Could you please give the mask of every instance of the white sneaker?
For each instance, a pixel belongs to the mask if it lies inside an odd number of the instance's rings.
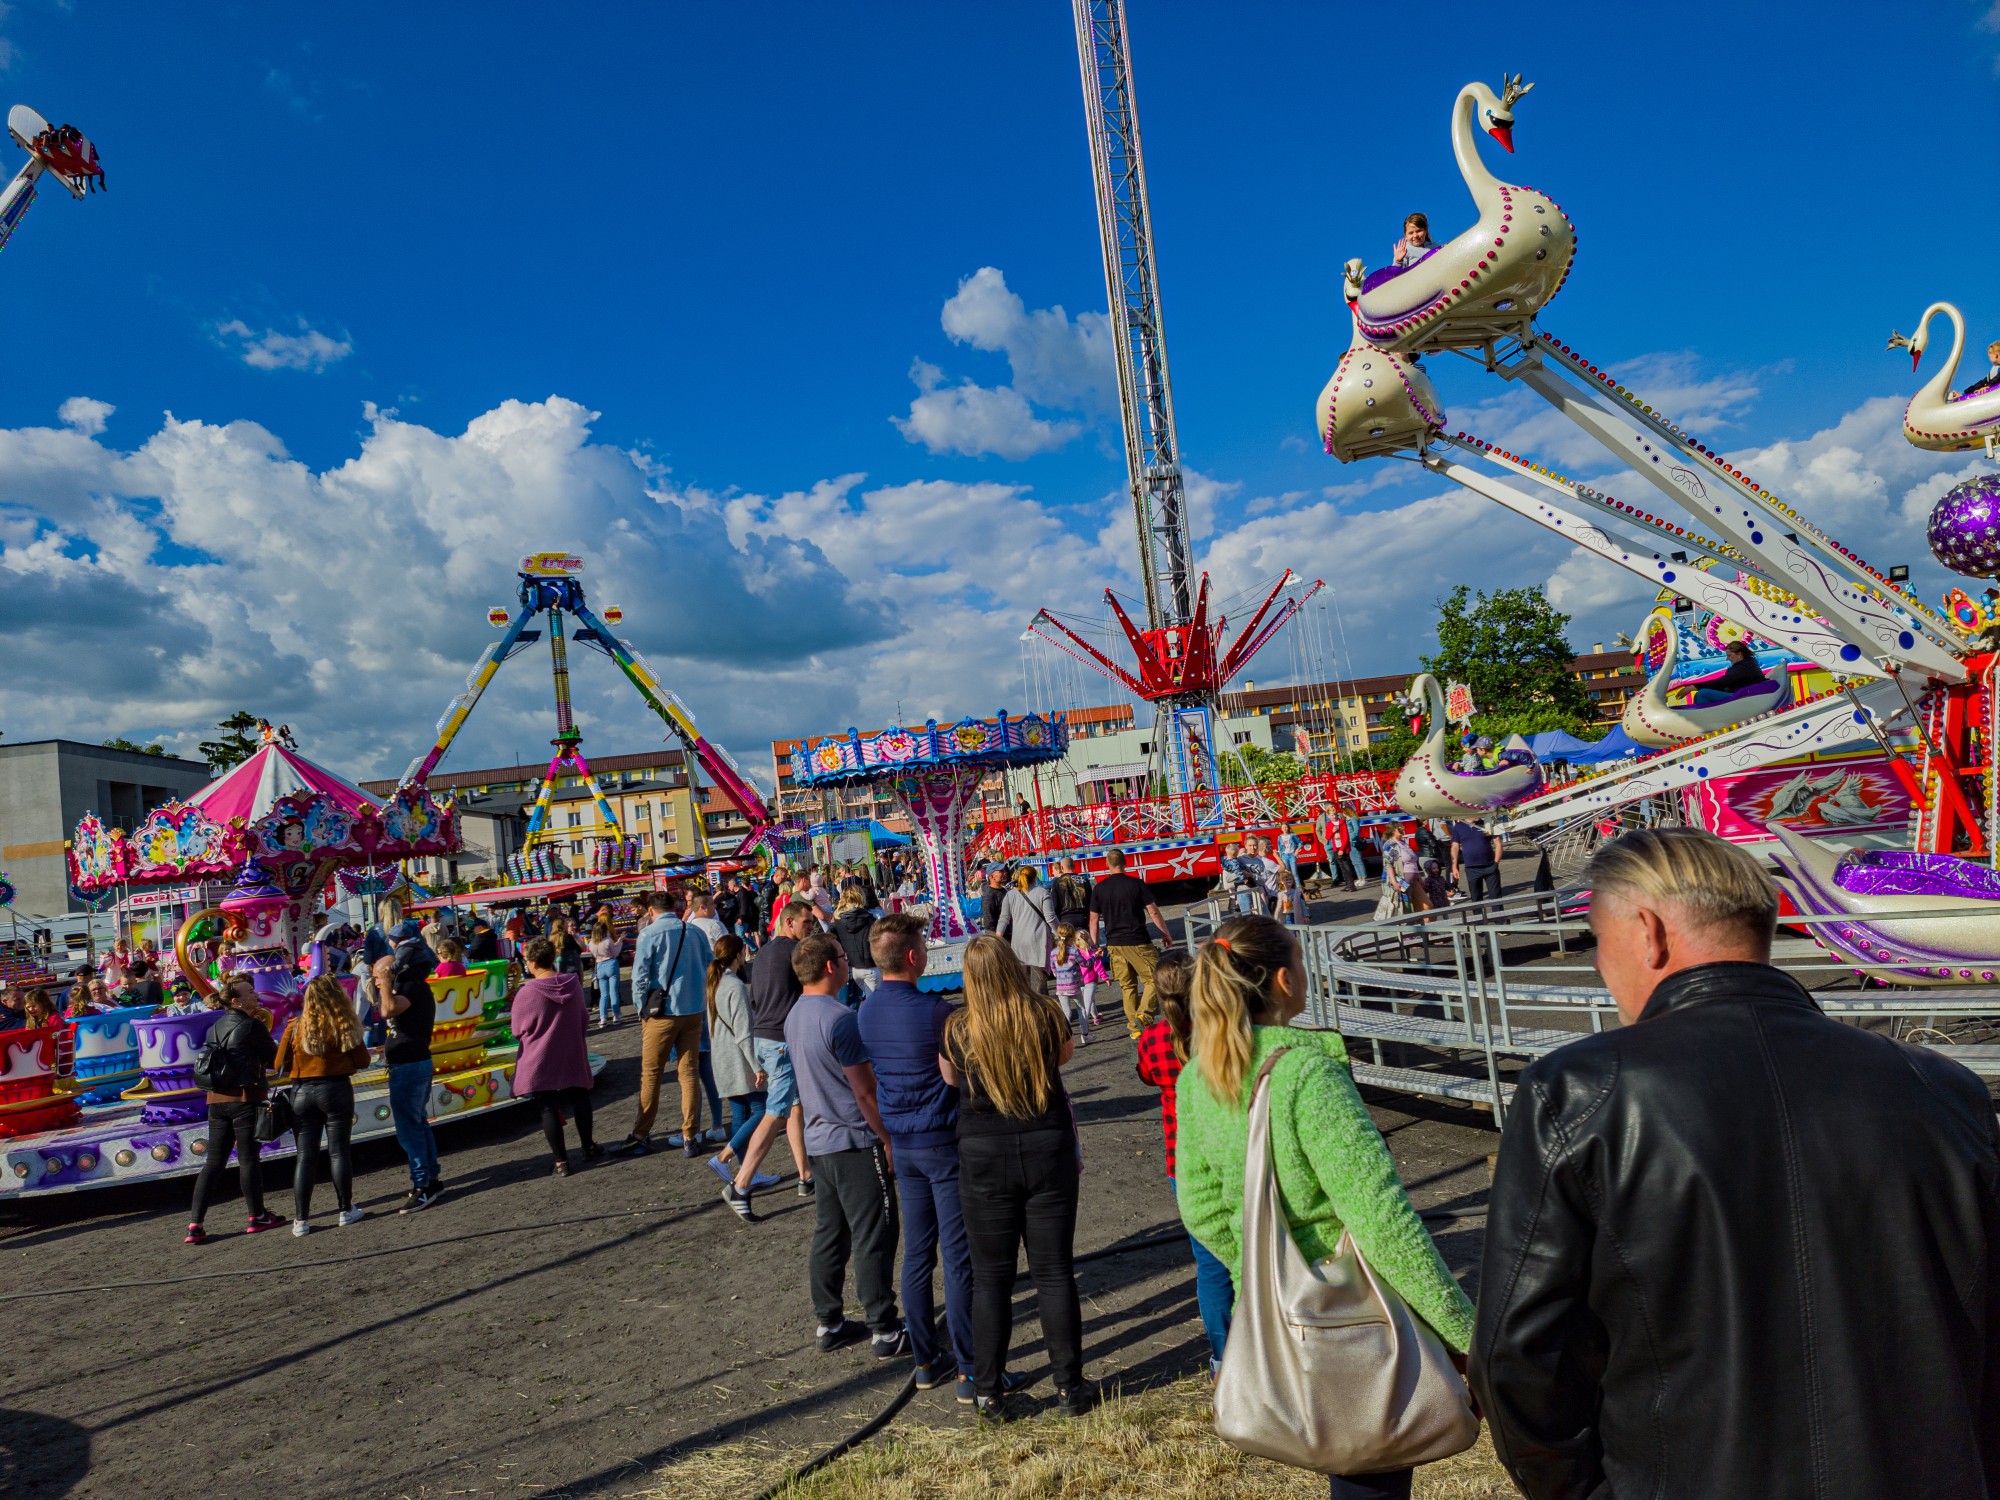
[[[366,1210],[357,1206],[340,1212],[337,1218],[337,1222],[340,1227],[347,1227],[359,1222],[366,1217]]]
[[[295,1219],[292,1224],[291,1232],[294,1237],[303,1237],[311,1233],[311,1225],[307,1219]]]

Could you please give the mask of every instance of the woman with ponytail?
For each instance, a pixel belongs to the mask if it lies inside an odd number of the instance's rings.
[[[1294,1243],[1315,1264],[1334,1253],[1346,1229],[1370,1265],[1457,1352],[1470,1348],[1474,1311],[1408,1200],[1393,1160],[1352,1079],[1339,1035],[1288,1026],[1304,1009],[1307,988],[1302,952],[1294,935],[1270,916],[1252,915],[1229,919],[1197,956],[1191,994],[1192,1050],[1176,1084],[1178,1198],[1183,1223],[1229,1268],[1235,1285],[1242,1285],[1241,1249],[1249,1106],[1259,1072],[1274,1051],[1288,1049],[1269,1074],[1271,1159]],[[1400,1500],[1410,1494],[1411,1470],[1330,1479],[1331,1500]]]

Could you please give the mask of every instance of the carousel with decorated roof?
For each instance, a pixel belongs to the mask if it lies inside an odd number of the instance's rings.
[[[66,1018],[41,1028],[0,1033],[0,1199],[193,1173],[205,1152],[206,1094],[193,1083],[194,1059],[220,1011],[203,1004],[223,976],[249,975],[275,1038],[298,1012],[301,981],[321,971],[323,958],[310,936],[336,879],[352,891],[380,888],[402,860],[457,851],[460,833],[452,806],[417,786],[378,799],[301,755],[281,730],[268,730],[257,752],[191,797],[163,805],[128,834],[87,813],[77,826],[71,852],[71,880],[81,895],[122,897],[149,887],[223,891],[180,922],[165,976],[183,978],[200,999],[191,1006],[131,1007]],[[507,964],[474,964],[464,977],[434,979],[432,1120],[441,1122],[511,1102],[515,1048],[506,1028]],[[393,1134],[385,1069],[376,1065],[356,1075],[356,1140]],[[289,1134],[261,1148],[267,1157],[289,1156],[295,1148]],[[336,975],[352,995],[357,980]]]

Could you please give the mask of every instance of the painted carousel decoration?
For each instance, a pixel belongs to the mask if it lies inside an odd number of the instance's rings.
[[[1056,761],[1068,752],[1068,730],[1066,716],[1010,718],[1003,710],[994,720],[967,719],[941,729],[933,720],[920,729],[896,728],[866,736],[851,728],[844,737],[829,737],[810,744],[794,758],[796,780],[800,786],[886,785],[910,819],[926,864],[933,907],[931,936],[949,942],[968,939],[978,931],[962,912],[967,811],[978,803],[981,782],[994,771]]]
[[[52,126],[28,105],[14,105],[9,112],[7,122],[9,136],[30,158],[0,192],[0,246],[4,246],[35,199],[39,179],[45,174],[53,176],[77,199],[103,187],[104,175],[96,147],[72,125]]]
[[[1417,817],[1460,817],[1495,812],[1533,794],[1542,784],[1542,770],[1523,739],[1512,735],[1498,750],[1471,747],[1454,756],[1447,735],[1451,719],[1445,691],[1430,673],[1421,673],[1413,680],[1406,705],[1409,714],[1426,718],[1430,727],[1418,750],[1398,773],[1395,790],[1396,807]],[[1461,705],[1470,717],[1471,702],[1468,690]]]
[[[1446,409],[1421,366],[1408,355],[1377,348],[1362,333],[1357,316],[1353,342],[1320,394],[1317,411],[1318,428],[1325,450],[1344,462],[1420,447],[1443,430]]]
[[[1942,312],[1953,326],[1953,343],[1943,367],[1908,401],[1903,418],[1903,432],[1910,443],[1925,450],[1949,452],[1983,449],[1989,457],[2000,456],[2000,360],[1988,376],[1956,394],[1952,389],[1965,344],[1965,322],[1958,308],[1949,302],[1935,302],[1925,310],[1913,335],[1890,334],[1888,349],[1908,348],[1915,372],[1927,348],[1931,320]]]
[[[315,902],[337,869],[381,866],[405,859],[455,853],[459,847],[458,822],[452,807],[419,788],[400,788],[387,799],[375,798],[282,743],[275,729],[250,757],[191,796],[156,808],[133,832],[108,827],[87,812],[76,827],[69,856],[72,883],[84,893],[108,893],[125,886],[179,884],[212,877],[238,878],[254,860],[257,880],[273,894],[269,932],[275,946],[298,953]]]
[[[1648,614],[1634,634],[1634,649],[1645,656],[1650,675],[1643,689],[1629,700],[1621,722],[1627,735],[1639,744],[1655,748],[1673,745],[1748,721],[1791,704],[1790,674],[1786,671],[1725,694],[1704,686],[1715,674],[1686,676],[1676,682],[1676,670],[1680,663],[1680,633],[1672,611],[1659,607]],[[1735,637],[1750,650],[1750,640],[1739,631]],[[1679,702],[1670,701],[1670,689],[1684,694]]]
[[[1400,353],[1475,347],[1522,331],[1559,291],[1573,262],[1575,231],[1555,200],[1533,189],[1504,183],[1492,174],[1479,156],[1475,126],[1511,153],[1515,105],[1534,87],[1517,76],[1505,80],[1498,97],[1484,83],[1472,82],[1459,93],[1452,112],[1451,135],[1457,163],[1479,214],[1472,227],[1404,265],[1367,272],[1361,260],[1346,262],[1346,293],[1360,335],[1375,347]]]

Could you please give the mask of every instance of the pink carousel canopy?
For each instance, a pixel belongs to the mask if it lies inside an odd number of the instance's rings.
[[[403,787],[382,801],[281,744],[273,735],[248,759],[192,796],[157,808],[132,832],[107,827],[93,814],[86,814],[75,830],[69,857],[73,885],[84,893],[122,884],[160,884],[210,876],[234,876],[248,859],[257,859],[289,893],[323,878],[327,867],[382,864],[417,856],[454,853],[460,848],[457,818],[452,806],[419,787]]]
[[[365,807],[382,808],[381,801],[296,752],[275,742],[266,744],[245,761],[184,800],[184,805],[199,808],[211,820],[222,825],[237,817],[251,824],[269,815],[280,800],[300,792],[323,794],[353,814]]]

